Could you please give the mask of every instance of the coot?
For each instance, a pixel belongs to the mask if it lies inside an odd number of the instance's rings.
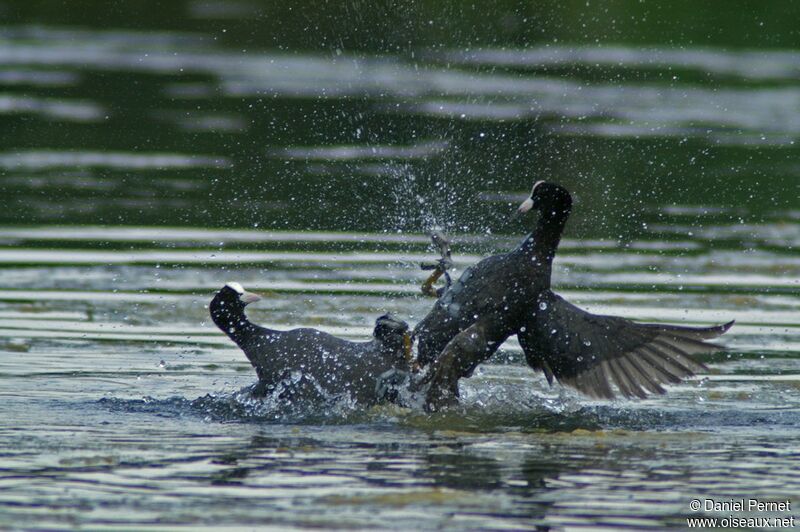
[[[477,365],[489,358],[510,335],[517,334],[530,367],[544,371],[549,383],[556,379],[594,397],[611,398],[615,395],[611,382],[624,397],[643,397],[648,393],[665,393],[661,384],[675,382],[706,368],[689,355],[719,351],[720,347],[704,341],[724,334],[734,322],[707,328],[698,328],[636,323],[619,317],[593,315],[570,304],[550,290],[552,263],[572,206],[570,193],[558,184],[537,181],[517,213],[521,215],[535,208],[540,215],[532,233],[514,251],[490,257],[465,270],[460,279],[444,292],[431,311],[415,328],[414,337],[418,344],[418,364],[432,366],[423,383],[428,384],[426,407],[433,410],[455,401],[458,395],[457,380],[471,375]]]
[[[245,314],[245,307],[261,298],[245,290],[239,283],[231,282],[222,287],[212,300],[209,309],[213,322],[241,348],[255,369],[259,379],[257,391],[267,393],[283,383],[302,381],[302,389],[325,396],[347,394],[358,403],[368,405],[382,401],[387,390],[386,381],[395,379],[398,372],[408,372],[409,327],[405,322],[388,314],[377,318],[372,341],[360,343],[348,341],[312,328],[302,328],[284,331],[268,329],[250,322]],[[302,397],[302,399],[313,399],[317,397]]]

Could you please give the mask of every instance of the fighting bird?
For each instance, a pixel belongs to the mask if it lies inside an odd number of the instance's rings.
[[[664,394],[663,383],[674,383],[707,368],[691,355],[717,352],[720,346],[706,342],[725,333],[734,322],[703,328],[638,323],[619,317],[591,314],[569,303],[551,290],[552,263],[572,207],[572,199],[568,191],[558,184],[538,180],[516,214],[521,216],[533,210],[540,212],[534,230],[511,252],[486,258],[465,270],[459,279],[443,292],[428,315],[414,328],[413,337],[417,344],[417,364],[431,367],[421,384],[427,385],[426,408],[435,410],[458,400],[458,379],[470,376],[476,367],[491,356],[507,338],[516,334],[524,351],[527,363],[534,369],[543,371],[550,385],[556,380],[596,398],[614,398],[612,382],[624,397],[644,397],[649,393]]]
[[[372,340],[365,342],[351,342],[312,328],[301,328],[283,331],[265,328],[252,323],[245,314],[245,307],[261,298],[246,290],[239,283],[229,282],[216,293],[209,306],[210,315],[216,326],[240,347],[256,371],[260,383],[254,388],[256,394],[264,395],[274,390],[282,383],[302,380],[303,385],[296,388],[326,395],[348,394],[358,404],[369,405],[384,401],[391,387],[387,383],[398,381],[397,376],[409,372],[410,348],[410,337],[407,323],[388,314],[379,317],[376,321]],[[309,394],[304,394],[301,399],[315,399]]]

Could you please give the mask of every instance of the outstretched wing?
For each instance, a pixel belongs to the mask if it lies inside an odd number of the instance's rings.
[[[720,336],[732,326],[733,322],[713,327],[702,328],[636,323],[624,318],[591,314],[571,304],[552,292],[546,291],[536,303],[535,310],[518,332],[518,338],[530,366],[545,373],[548,382],[552,384],[553,378],[595,398],[613,398],[615,394],[611,386],[612,381],[623,396],[644,398],[649,393],[664,394],[661,384],[677,382],[707,368],[701,363],[692,359],[691,355],[718,352],[722,347],[704,341]]]

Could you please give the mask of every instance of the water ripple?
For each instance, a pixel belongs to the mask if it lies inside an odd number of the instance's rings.
[[[146,153],[73,151],[65,152],[46,150],[31,150],[12,153],[0,153],[0,167],[9,170],[27,170],[38,171],[54,168],[105,168],[129,170],[153,170],[183,168],[226,168],[230,166],[230,162],[226,158],[200,155],[189,155],[169,153]]]

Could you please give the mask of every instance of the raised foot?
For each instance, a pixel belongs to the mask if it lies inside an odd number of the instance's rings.
[[[445,290],[450,287],[451,281],[450,277],[447,271],[453,267],[453,262],[451,258],[450,245],[449,241],[441,232],[435,231],[431,234],[431,240],[433,244],[438,250],[442,257],[433,263],[420,263],[421,270],[434,270],[421,286],[421,290],[424,295],[434,297],[440,297]],[[432,286],[443,274],[446,280],[446,284],[444,288],[436,289]]]

